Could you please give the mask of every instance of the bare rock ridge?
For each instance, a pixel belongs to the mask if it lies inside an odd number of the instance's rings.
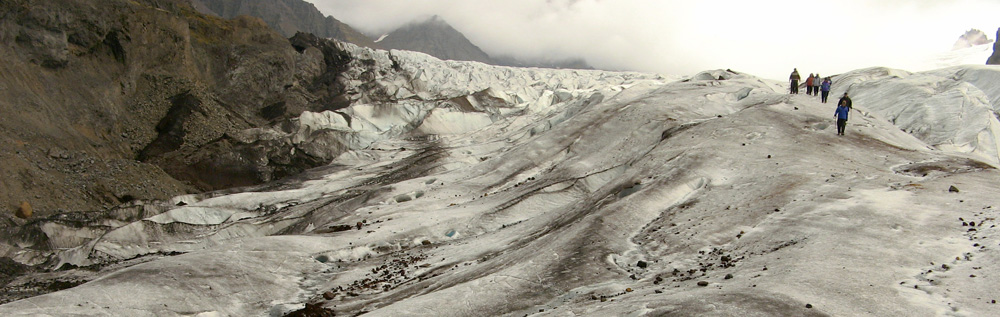
[[[191,0],[193,6],[202,13],[216,15],[228,19],[241,15],[247,15],[260,18],[273,28],[286,37],[290,37],[299,32],[311,33],[324,38],[331,38],[373,48],[382,48],[369,38],[348,25],[331,16],[325,16],[311,3],[300,0],[281,0],[277,1],[265,0]]]
[[[993,47],[994,52],[993,53],[988,59],[986,63],[988,65],[1000,65],[1000,41],[995,41]],[[1000,39],[1000,28],[998,28],[997,33],[997,39]]]

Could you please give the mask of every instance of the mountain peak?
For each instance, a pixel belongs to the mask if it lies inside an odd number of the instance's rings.
[[[492,58],[469,40],[466,36],[454,28],[438,15],[434,15],[420,22],[411,23],[389,33],[380,39],[379,44],[387,48],[415,51],[425,53],[445,60],[457,60],[474,61],[486,63],[493,63]]]

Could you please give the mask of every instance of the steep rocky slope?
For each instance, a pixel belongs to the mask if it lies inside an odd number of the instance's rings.
[[[273,28],[286,37],[290,37],[299,32],[310,33],[320,37],[336,39],[367,47],[380,48],[380,46],[364,35],[351,27],[331,16],[325,16],[311,3],[300,0],[282,0],[278,1],[258,0],[191,0],[194,7],[203,13],[212,14],[230,19],[240,15],[246,15],[260,18]]]
[[[167,198],[177,194],[255,184],[298,173],[328,160],[294,152],[289,144],[282,152],[262,152],[251,143],[269,141],[240,139],[238,131],[282,122],[306,110],[340,109],[350,102],[337,74],[350,59],[326,48],[309,46],[317,39],[303,33],[294,45],[258,19],[244,16],[230,21],[197,13],[186,1],[159,0],[139,1],[53,1],[15,0],[0,2],[0,112],[0,146],[10,150],[0,152],[0,205],[5,209],[3,226],[20,222],[9,215],[26,201],[40,217],[60,211],[100,210],[136,200]]]

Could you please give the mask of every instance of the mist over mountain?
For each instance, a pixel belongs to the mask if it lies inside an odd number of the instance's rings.
[[[234,18],[239,15],[246,15],[260,18],[273,28],[286,37],[291,37],[297,32],[311,33],[324,38],[332,38],[353,43],[367,47],[380,48],[366,36],[344,23],[331,16],[324,15],[311,3],[301,0],[191,0],[192,5],[202,13],[217,15],[229,19]]]

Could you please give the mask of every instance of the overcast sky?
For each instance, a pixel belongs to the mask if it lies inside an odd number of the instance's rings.
[[[413,21],[439,15],[490,55],[511,55],[524,59],[555,59],[563,57],[581,57],[596,68],[641,71],[677,75],[689,75],[705,69],[729,68],[772,79],[786,79],[794,66],[805,76],[809,73],[833,74],[871,66],[887,66],[913,70],[915,61],[950,49],[959,36],[972,27],[983,30],[992,41],[1000,24],[1000,0],[859,0],[790,1],[599,0],[306,0],[315,4],[323,12],[367,33],[384,32]]]

